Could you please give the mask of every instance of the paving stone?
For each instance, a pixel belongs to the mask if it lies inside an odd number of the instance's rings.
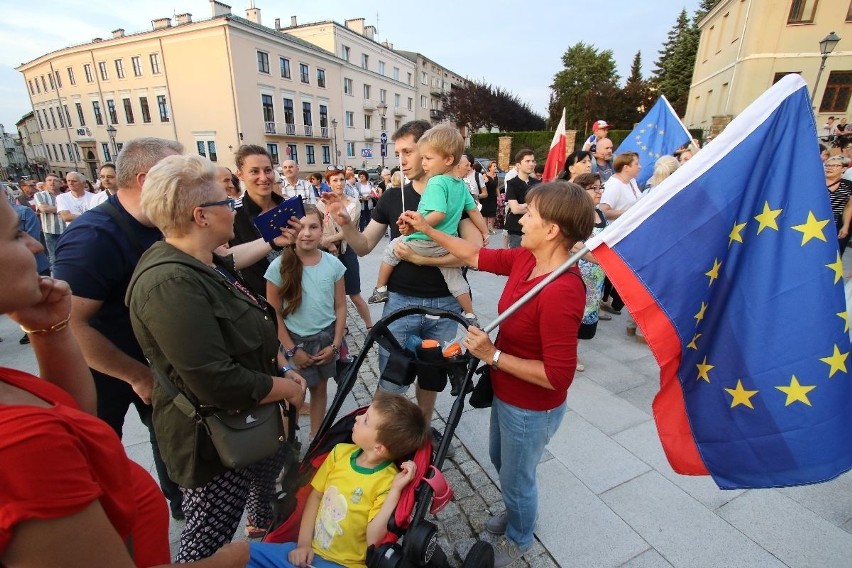
[[[648,550],[624,563],[620,568],[671,568],[672,565],[655,550],[653,549],[648,549]]]
[[[568,395],[568,408],[575,411],[589,422],[606,434],[611,435],[648,420],[649,415],[637,409],[629,403],[588,379],[580,378],[574,380]]]

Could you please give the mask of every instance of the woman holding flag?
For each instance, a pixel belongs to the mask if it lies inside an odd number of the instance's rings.
[[[463,342],[471,354],[491,365],[494,394],[490,430],[490,458],[499,474],[506,511],[489,519],[486,525],[488,532],[504,536],[497,545],[495,567],[508,566],[532,547],[538,504],[536,468],[547,443],[558,428],[565,412],[567,390],[573,380],[577,362],[577,337],[586,301],[584,286],[578,268],[572,267],[545,287],[505,320],[494,343],[484,331],[472,326]],[[498,304],[498,312],[504,312],[570,257],[573,244],[587,238],[593,231],[594,208],[592,201],[583,189],[573,183],[555,182],[536,185],[527,195],[528,211],[519,219],[522,230],[521,246],[513,249],[486,249],[435,230],[416,212],[406,211],[401,218],[416,230],[423,232],[467,265],[509,278]]]

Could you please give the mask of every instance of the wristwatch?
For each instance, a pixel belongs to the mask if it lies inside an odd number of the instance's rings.
[[[285,376],[287,372],[288,372],[294,369],[293,366],[292,366],[288,364],[280,368],[279,372],[279,376]]]
[[[499,368],[498,364],[502,351],[498,349],[494,352],[491,363],[491,367],[495,369]]]
[[[300,348],[300,346],[298,345],[294,345],[293,348],[289,349],[285,351],[285,354],[287,358],[292,358],[295,354]]]

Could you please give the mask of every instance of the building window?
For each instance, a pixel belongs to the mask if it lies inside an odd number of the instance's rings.
[[[140,58],[139,56],[132,56],[131,60],[134,76],[138,77],[142,76],[142,70]]]
[[[52,73],[48,73],[48,77],[50,84],[51,90],[55,90],[56,88],[55,82]]]
[[[280,72],[281,78],[291,79],[291,72],[290,63],[289,59],[282,57],[279,58]]]
[[[380,75],[384,76],[385,74],[385,62],[379,60],[378,65],[378,71]]]
[[[84,64],[83,67],[84,67],[84,71],[85,77],[87,82],[90,83],[94,82],[94,79],[91,66],[90,64]]]
[[[106,162],[111,162],[112,160],[109,145],[108,143],[102,143],[102,151]]]
[[[372,128],[372,114],[365,114],[364,117],[364,128],[368,130]]]
[[[44,75],[43,74],[40,78],[41,84],[43,88],[43,89],[46,93],[48,91],[47,84],[45,81]]]
[[[198,154],[201,156],[206,157],[212,162],[217,162],[217,155],[214,141],[204,140],[196,140]]]
[[[134,124],[134,118],[131,100],[130,98],[123,98],[123,105],[127,124]]]
[[[269,123],[273,124],[273,128],[272,132],[274,132],[274,123],[275,119],[274,114],[273,100],[272,95],[262,94],[262,107],[263,119],[266,124],[266,132],[270,132],[269,127]]]
[[[280,162],[278,148],[278,144],[274,143],[267,143],[267,150],[272,160],[273,165],[278,165]]]
[[[306,152],[306,164],[311,165],[316,163],[315,156],[315,150],[314,145],[310,144],[305,146]]]
[[[346,78],[345,77],[343,81],[344,87],[344,94],[349,95],[353,95],[353,83],[352,79]]]
[[[322,163],[325,164],[329,164],[331,163],[330,154],[330,147],[327,145],[323,145],[322,148]]]
[[[41,110],[44,120],[44,122],[46,129],[50,129],[50,124],[49,119],[47,115],[47,111],[44,109]]]
[[[123,60],[121,59],[117,59],[114,61],[116,72],[117,78],[121,79],[125,78],[125,74],[123,64]]]
[[[141,110],[142,115],[143,123],[151,123],[151,116],[148,103],[147,97],[141,97],[139,98]]]
[[[302,83],[308,84],[310,83],[309,78],[309,65],[301,63],[300,66],[300,78]]]
[[[788,19],[788,24],[801,23],[813,23],[818,0],[792,0],[791,7]]]
[[[800,72],[798,71],[790,71],[786,72],[779,72],[774,74],[772,85],[773,83],[773,85],[779,81],[784,77],[790,74],[800,74]]]
[[[387,130],[387,118],[385,117],[380,117],[380,128],[383,132]]]
[[[168,109],[165,95],[157,95],[157,101],[159,112],[160,122],[168,122],[170,121]]]
[[[73,147],[77,161],[81,161],[81,157],[79,148],[80,147],[75,144]]]
[[[61,153],[61,161],[64,162],[66,161],[66,157],[65,150],[60,142],[59,147],[59,149]]]
[[[407,83],[408,85],[412,85],[412,73],[408,72],[410,73],[407,73]]]
[[[387,102],[387,91],[384,89],[380,89],[379,94],[379,96],[380,102],[385,103]]]
[[[53,129],[57,129],[57,125],[53,108],[51,107],[50,109],[49,107],[51,122]]]
[[[319,124],[321,128],[328,128],[328,111],[326,105],[319,105]],[[323,135],[327,137],[327,134]]]
[[[198,154],[203,157],[206,157],[206,145],[205,141],[196,141]]]
[[[57,70],[54,72],[58,88],[63,88],[60,72]]]
[[[152,74],[160,74],[160,60],[159,53],[153,53],[149,55],[149,59],[152,71]]]
[[[75,104],[77,112],[79,122],[81,126],[85,126],[85,122],[82,105],[80,102],[76,102]]]
[[[364,98],[365,100],[369,100],[371,96],[371,87],[368,83],[363,85],[363,90]]]
[[[67,154],[69,159],[69,161],[74,161],[74,155],[71,144],[66,142],[65,146],[67,150]]]
[[[425,95],[421,95],[421,108],[425,109],[429,108],[428,107],[427,97]]]
[[[394,108],[399,108],[401,104],[401,98],[400,94],[395,94],[394,97]]]
[[[75,75],[73,67],[68,67],[67,70],[69,81],[72,86],[77,84],[76,83]]]
[[[369,58],[368,54],[364,53],[362,53],[361,58],[361,67],[364,69],[368,69],[369,62]]]
[[[400,70],[398,67],[394,67],[392,73],[392,77],[394,80],[399,81],[400,74]]]
[[[45,128],[42,119],[41,114],[40,114],[37,109],[35,112],[35,117],[36,115],[39,124],[39,128],[43,130]]]
[[[106,62],[101,61],[103,62],[98,62],[99,75],[100,75],[101,80],[106,81],[108,80],[108,71],[106,63]]]
[[[41,92],[41,86],[40,86],[38,78],[36,78],[35,81],[35,85],[37,93],[40,94]]]
[[[284,117],[284,121],[287,126],[287,135],[294,135],[295,131],[294,124],[295,126],[294,105],[293,99],[285,98],[283,100]]]
[[[306,126],[312,126],[312,106],[310,102],[303,101],[303,124]]]
[[[269,56],[267,52],[257,51],[257,61],[258,71],[262,73],[269,74],[270,70],[269,63]]]
[[[347,46],[343,45],[342,48],[342,53],[341,55],[344,60],[348,62],[350,61],[350,48]]]
[[[412,97],[408,97],[408,102],[407,107],[409,111],[413,110],[413,99]]]
[[[354,128],[354,112],[350,111],[346,111],[345,114],[345,126],[350,128]]]
[[[852,71],[831,71],[818,112],[833,112],[844,113],[847,111],[852,93]]]
[[[426,85],[428,85],[428,77],[426,72],[425,71],[421,71],[421,76],[420,80],[421,84]]]
[[[849,8],[847,12],[846,18],[846,22],[848,22],[852,21],[852,2],[850,2],[850,4]]]
[[[289,159],[294,161],[298,166],[299,162],[298,153],[298,149],[296,144],[288,144],[287,149],[287,154]]]
[[[326,83],[325,70],[323,69],[317,69],[317,86],[322,88],[326,88]]]
[[[67,105],[63,105],[64,114],[65,114],[66,121],[69,127],[73,126],[72,123],[70,113]]]
[[[31,95],[35,95],[35,91],[33,83],[31,79],[29,81],[28,79],[29,87]]]
[[[117,124],[118,122],[117,114],[115,105],[113,100],[109,99],[106,100],[107,108],[111,124]]]
[[[355,143],[353,142],[347,142],[346,145],[346,154],[348,158],[352,158],[355,157]]]
[[[62,112],[61,108],[57,107],[57,112],[59,120],[60,126],[64,128],[66,127],[65,119]]]

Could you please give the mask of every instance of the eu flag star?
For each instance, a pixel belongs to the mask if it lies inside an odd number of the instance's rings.
[[[834,350],[832,356],[821,358],[819,359],[830,366],[829,375],[830,379],[836,372],[840,371],[847,373],[846,362],[850,352],[841,353],[837,345],[834,345]]]
[[[691,341],[688,343],[687,348],[696,350],[698,349],[696,341],[703,335],[700,333],[695,333]]]
[[[795,375],[793,375],[789,386],[776,386],[775,388],[783,392],[787,395],[786,399],[785,406],[789,406],[794,402],[801,402],[809,406],[812,406],[806,394],[817,387],[814,385],[801,385]]]
[[[697,320],[696,325],[696,326],[703,320],[707,306],[705,302],[702,302],[701,305],[699,312],[693,318]]]
[[[841,258],[839,251],[838,250],[835,262],[825,265],[827,267],[834,271],[834,284],[837,284],[841,279],[843,275],[843,266]]]
[[[746,227],[747,223],[735,223],[729,235],[729,248],[735,240],[740,243],[743,243],[742,230]]]
[[[844,320],[844,332],[847,333],[849,332],[849,321],[848,314],[847,310],[842,312],[836,313],[837,316]]]
[[[739,405],[743,405],[753,409],[755,409],[751,401],[750,398],[759,392],[756,390],[747,390],[743,388],[742,380],[738,380],[737,385],[735,389],[725,388],[724,390],[733,397],[731,405],[731,409]]]
[[[803,224],[792,226],[792,229],[803,233],[802,242],[802,247],[810,240],[815,238],[827,242],[826,238],[823,232],[825,226],[829,223],[829,219],[823,220],[817,220],[812,211],[808,213],[807,221]]]
[[[782,213],[782,209],[776,209],[774,210],[770,208],[768,201],[764,203],[763,211],[753,218],[759,222],[757,234],[760,234],[764,229],[769,228],[779,231],[776,219]]]
[[[715,366],[707,363],[707,357],[705,356],[703,362],[696,365],[698,371],[698,375],[696,380],[704,380],[709,383],[710,383],[709,373]]]
[[[713,267],[707,272],[705,274],[710,280],[708,286],[712,286],[714,280],[718,278],[721,265],[717,258],[714,261]]]

